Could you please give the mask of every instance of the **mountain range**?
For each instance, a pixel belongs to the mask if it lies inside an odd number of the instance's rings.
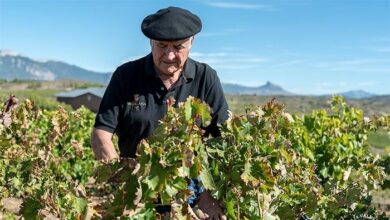
[[[351,90],[353,91],[349,91],[337,94],[335,95],[340,95],[348,98],[357,99],[369,98],[372,97],[377,96],[376,94],[370,93],[363,90]]]
[[[103,84],[107,84],[111,76],[111,73],[101,73],[88,70],[82,68],[77,66],[65,63],[66,62],[47,60],[49,61],[42,61],[33,59],[25,56],[19,55],[13,52],[9,51],[0,51],[0,78],[8,80],[19,79],[38,80],[47,81],[67,79],[78,80],[82,81],[99,83]]]
[[[266,84],[258,87],[253,87],[245,86],[237,84],[229,83],[222,83],[223,88],[225,93],[231,94],[248,95],[287,95],[285,96],[292,95],[296,95],[283,89],[282,87],[267,81]]]
[[[60,61],[51,61],[53,60],[41,61],[9,51],[0,50],[0,79],[11,80],[15,79],[38,80],[47,81],[67,79],[78,80],[82,81],[99,83],[104,85],[108,83],[112,73],[103,73],[87,70],[83,68]],[[252,95],[284,95],[282,96],[299,95],[290,92],[277,85],[267,81],[266,84],[258,87],[252,87],[229,83],[222,83],[223,88],[225,93],[229,94]],[[358,99],[363,98],[368,98],[376,95],[360,90],[356,90],[354,91],[349,91],[338,94],[348,98]]]

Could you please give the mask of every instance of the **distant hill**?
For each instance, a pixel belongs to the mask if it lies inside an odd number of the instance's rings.
[[[0,78],[8,80],[19,79],[36,80],[47,81],[58,80],[62,80],[66,79],[107,84],[110,78],[111,74],[109,73],[101,73],[88,70],[81,68],[77,66],[58,61],[38,61],[28,57],[16,54],[17,53],[6,51],[0,51]]]
[[[228,83],[222,83],[222,87],[223,87],[225,93],[230,94],[251,95],[292,95],[294,94],[285,90],[281,87],[277,85],[270,82],[266,82],[266,84],[258,87],[251,87]]]
[[[372,93],[367,92],[363,90],[352,90],[348,91],[339,93],[328,94],[320,95],[315,95],[318,97],[331,97],[335,95],[339,95],[342,96],[347,99],[367,99],[379,96],[379,95]]]
[[[369,98],[377,95],[372,93],[371,93],[361,90],[351,90],[353,91],[349,91],[338,94],[346,98],[353,99],[358,99]]]
[[[96,83],[99,83],[104,85],[108,83],[112,73],[104,73],[87,70],[83,68],[63,62],[50,60],[46,61],[41,61],[9,51],[0,50],[0,79],[5,79],[9,81],[14,79],[47,81],[60,80],[72,80]],[[238,95],[276,96],[287,96],[298,95],[285,90],[280,86],[267,81],[264,85],[256,87],[245,86],[237,84],[227,83],[222,83],[225,94]],[[355,90],[338,94],[350,99],[358,99],[374,97],[377,95],[360,90]],[[330,95],[321,95],[324,96],[332,96]]]

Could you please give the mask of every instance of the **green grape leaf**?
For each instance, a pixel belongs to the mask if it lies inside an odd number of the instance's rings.
[[[226,206],[227,214],[228,219],[237,219],[237,217],[235,213],[234,207],[235,203],[233,200],[230,200],[225,202]]]
[[[82,198],[75,198],[74,202],[73,203],[73,207],[79,214],[80,212],[80,214],[85,212],[87,207],[88,201],[86,199]]]
[[[206,104],[202,103],[196,103],[195,105],[196,111],[199,115],[201,119],[203,127],[204,126],[208,126],[210,124],[211,118],[209,107]]]
[[[30,219],[35,220],[33,219],[38,219],[38,212],[42,207],[42,206],[41,202],[33,199],[31,198],[27,198],[23,203],[22,210],[22,214],[25,219]]]
[[[190,168],[190,177],[192,178],[196,178],[201,174],[202,168],[202,164],[200,160],[200,157],[196,157],[194,158],[194,162],[193,164]]]
[[[192,115],[193,108],[191,104],[191,100],[187,100],[184,105],[185,115],[185,120],[188,121],[191,119],[193,114]]]
[[[209,170],[204,165],[200,174],[200,178],[203,185],[206,189],[210,190],[214,190],[216,189],[216,185],[215,184],[212,176]]]

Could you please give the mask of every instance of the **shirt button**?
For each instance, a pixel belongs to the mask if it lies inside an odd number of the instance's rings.
[[[164,87],[161,87],[162,92],[164,89]]]

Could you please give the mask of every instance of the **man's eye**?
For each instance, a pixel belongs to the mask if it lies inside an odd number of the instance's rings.
[[[157,47],[162,48],[166,48],[167,46],[168,45],[158,44]]]
[[[174,46],[175,49],[178,50],[184,49],[185,47],[181,45],[177,45],[179,46]]]

